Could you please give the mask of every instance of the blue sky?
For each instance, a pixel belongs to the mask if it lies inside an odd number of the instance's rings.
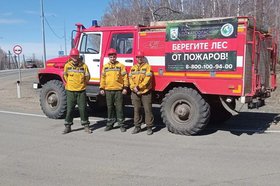
[[[42,37],[41,12],[41,0],[14,0],[12,1],[2,0],[0,8],[0,48],[7,52],[9,50],[13,53],[13,47],[18,44],[18,45],[22,46],[22,54],[24,54],[25,58],[31,58],[34,54],[37,59],[42,59],[43,50]],[[43,0],[44,4],[44,11],[47,22],[45,20],[45,31],[46,49],[47,59],[49,58],[58,57],[58,50],[65,50],[64,27],[66,31],[66,43],[67,53],[69,53],[71,32],[75,29],[75,23],[83,23],[85,27],[89,27],[93,19],[100,21],[105,12],[110,0],[81,0],[77,1],[71,0],[64,1],[58,0]],[[47,23],[48,22],[51,28],[51,30]]]

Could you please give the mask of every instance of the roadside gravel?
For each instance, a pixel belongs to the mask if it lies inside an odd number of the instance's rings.
[[[1,78],[0,89],[0,109],[3,110],[10,111],[25,112],[30,113],[43,114],[43,113],[40,108],[39,97],[40,90],[34,90],[33,87],[33,82],[37,82],[37,78],[36,80],[37,75],[37,71],[34,71],[34,73],[23,76],[22,75],[20,86],[21,94],[21,98],[18,98],[17,93],[17,82],[18,78],[13,79],[5,78]]]

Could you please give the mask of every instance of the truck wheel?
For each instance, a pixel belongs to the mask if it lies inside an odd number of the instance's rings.
[[[67,107],[66,94],[63,83],[61,81],[57,80],[52,80],[43,85],[40,96],[40,102],[41,108],[47,117],[55,119],[60,119],[65,117]]]
[[[186,88],[178,87],[180,88],[175,88],[169,91],[166,95],[161,105],[161,114],[163,121],[166,125],[169,131],[176,134],[187,135],[194,135],[201,131],[208,124],[210,117],[210,109],[209,105],[201,96],[196,90],[190,88]]]

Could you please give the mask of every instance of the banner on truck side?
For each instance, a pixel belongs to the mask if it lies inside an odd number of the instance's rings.
[[[166,30],[166,48],[165,61],[166,71],[233,71],[236,69],[237,51],[238,44],[237,39],[237,30],[238,22],[237,18],[227,18],[218,20],[198,21],[186,22],[168,23]]]

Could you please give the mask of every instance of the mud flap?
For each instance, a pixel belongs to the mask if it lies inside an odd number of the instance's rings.
[[[235,99],[231,98],[234,99],[230,101],[232,102],[228,102],[227,103],[226,98],[220,96],[219,98],[221,102],[221,103],[226,110],[233,115],[237,115],[239,113],[235,110],[236,102],[235,104]]]

